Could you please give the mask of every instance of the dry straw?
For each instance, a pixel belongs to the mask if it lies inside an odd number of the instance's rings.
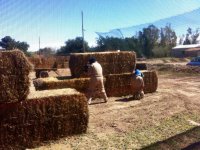
[[[131,81],[133,81],[133,74],[129,73],[124,73],[126,74],[119,74],[107,75],[106,77],[106,81],[105,88],[108,96],[112,97],[113,96],[119,96],[133,95],[138,92],[138,87],[137,83],[133,86],[131,86]],[[158,80],[157,73],[154,71],[142,71],[144,75],[144,86],[145,84],[144,91],[146,93],[151,93],[156,91],[157,89],[158,84]]]
[[[63,90],[42,91],[38,92],[37,96],[34,95],[29,97],[28,101],[5,104],[0,104],[0,141],[0,147],[6,147],[4,148],[13,147],[17,147],[18,149],[22,149],[34,147],[40,145],[41,142],[49,140],[53,140],[62,137],[75,134],[84,133],[86,132],[88,123],[88,116],[89,118],[87,100],[84,94],[82,94],[72,89],[61,89]]]
[[[78,78],[63,80],[59,80],[56,78],[47,78],[45,79],[38,79],[34,81],[34,85],[36,90],[45,90],[56,89],[69,88],[73,88],[81,92],[86,92],[88,88],[89,82],[90,79],[88,78]]]
[[[29,62],[25,56],[24,53],[18,50],[13,50],[11,51],[1,51],[0,54],[0,103],[9,103],[18,101],[22,101],[26,99],[26,98],[29,93],[29,86],[30,84],[28,75],[32,68],[31,64]]]
[[[67,56],[60,56],[48,57],[40,56],[36,56],[34,57],[30,57],[28,58],[32,64],[33,64],[35,69],[40,68],[50,68],[48,69],[53,68],[67,68],[68,66],[69,57]]]
[[[87,76],[84,72],[84,65],[87,64],[89,58],[91,57],[95,57],[97,60],[102,66],[104,75],[113,74],[118,74],[130,72],[135,68],[136,58],[136,54],[133,52],[123,51],[121,52],[104,52],[86,53],[78,53],[72,54],[70,55],[69,66],[71,71],[72,77],[76,78],[83,77],[87,77]]]

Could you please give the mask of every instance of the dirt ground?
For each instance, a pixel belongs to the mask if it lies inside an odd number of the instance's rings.
[[[52,150],[81,149],[89,149],[93,150],[98,149],[140,149],[153,144],[159,141],[163,141],[169,138],[189,130],[200,125],[200,75],[198,74],[194,75],[170,72],[158,72],[159,83],[157,92],[148,94],[141,100],[129,101],[129,97],[110,97],[107,103],[101,103],[101,100],[95,100],[92,105],[89,105],[89,126],[86,134],[68,137],[46,143],[42,146],[34,149],[39,150]],[[200,142],[200,132],[196,138],[185,138],[178,143],[174,142],[172,144],[173,148],[175,146],[179,149],[183,148],[195,142]],[[31,91],[35,94],[33,87]]]

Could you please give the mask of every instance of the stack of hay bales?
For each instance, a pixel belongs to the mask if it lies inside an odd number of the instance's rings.
[[[88,109],[87,102],[86,98],[84,94],[80,93],[74,89],[64,89],[60,90],[44,91],[38,92],[33,95],[28,97],[29,85],[29,80],[28,75],[30,71],[31,66],[24,55],[21,51],[15,51],[0,52],[0,73],[1,71],[0,80],[0,87],[1,85],[0,97],[0,148],[7,149],[22,149],[34,147],[38,145],[44,141],[56,139],[64,136],[81,133],[85,133],[87,129],[88,121]]]
[[[123,96],[132,94],[137,93],[137,85],[135,85],[135,89],[131,88],[131,81],[133,80],[133,76],[132,72],[135,68],[136,62],[135,63],[136,57],[135,53],[131,52],[127,52],[126,51],[122,52],[109,52],[87,53],[71,54],[69,64],[72,75],[72,77],[79,77],[81,78],[77,78],[65,80],[59,80],[55,79],[54,81],[40,80],[41,81],[35,83],[36,90],[58,89],[59,88],[74,88],[81,92],[85,92],[88,88],[89,78],[82,78],[87,76],[86,75],[83,70],[83,66],[88,62],[89,57],[95,57],[100,64],[102,65],[104,77],[105,77],[105,88],[108,96]],[[145,85],[144,92],[147,93],[155,92],[157,90],[158,82],[157,73],[154,71],[147,71],[143,70],[144,76],[144,83]],[[142,67],[145,69],[146,64],[142,64]]]
[[[131,89],[131,80],[133,80],[133,76],[132,73],[135,68],[136,68],[136,54],[133,52],[127,51],[123,51],[121,52],[107,52],[87,53],[83,53],[71,54],[70,58],[69,65],[71,71],[72,77],[81,78],[86,76],[84,72],[83,65],[87,63],[88,59],[91,57],[95,57],[100,64],[102,65],[104,77],[106,78],[105,87],[108,96],[123,96],[132,94],[137,93],[137,88],[133,89],[132,87]],[[144,73],[144,82],[145,86],[144,91],[146,93],[154,92],[157,90],[158,82],[157,73],[154,71],[143,71]],[[144,63],[139,63],[137,66],[138,67],[142,70],[146,70],[148,66]]]
[[[70,135],[75,134],[85,133],[87,129],[88,119],[88,112],[87,101],[85,95],[80,93],[75,90],[71,89],[63,89],[61,90],[52,90],[51,92],[45,91],[41,91],[36,94],[39,96],[34,96],[34,95],[27,100],[22,103],[0,104],[0,121],[1,119],[0,128],[0,147],[2,146],[6,147],[11,146],[19,147],[20,149],[28,147],[29,148],[34,147],[38,145],[44,141],[58,139],[58,138]],[[48,93],[52,93],[51,95]]]
[[[114,74],[106,75],[105,78],[105,88],[106,92],[109,97],[117,97],[129,95],[136,93],[137,93],[137,86],[136,84],[134,90],[131,86],[131,81],[134,80],[133,75],[132,73],[125,73],[123,74]],[[49,78],[45,79],[38,79],[34,81],[34,85],[36,90],[43,90],[58,89],[69,88],[73,88],[79,91],[80,92],[86,93],[89,85],[89,78],[78,78],[63,80],[59,80],[56,78]],[[146,93],[151,93],[156,91],[158,86],[158,82],[157,73],[154,71],[142,71],[144,75],[144,86],[145,84],[144,91]]]
[[[128,72],[132,72],[133,68],[135,68],[136,60],[136,54],[133,52],[125,51],[121,51],[123,52],[105,52],[87,53],[75,53],[70,55],[69,66],[69,67],[71,71],[72,77],[77,78],[83,77],[87,77],[87,76],[84,71],[83,66],[87,64],[89,58],[91,57],[95,57],[97,60],[102,66],[104,75],[115,74],[125,73]]]

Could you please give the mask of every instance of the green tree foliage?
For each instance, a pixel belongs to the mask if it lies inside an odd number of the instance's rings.
[[[29,47],[29,45],[25,42],[21,42],[17,41],[16,44],[17,45],[16,48],[23,51],[25,53],[27,53],[27,51]]]
[[[145,56],[146,57],[165,57],[170,55],[171,48],[175,46],[177,37],[175,32],[171,27],[170,25],[166,25],[164,28],[158,29],[155,25],[151,25],[146,28],[143,28],[143,30],[138,32],[137,35],[134,36],[130,38],[123,38],[105,37],[107,38],[99,37],[97,40],[97,47],[92,49],[99,51],[114,50],[123,50],[134,51],[137,53],[137,57]]]
[[[154,57],[166,57],[170,56],[170,52],[173,46],[174,47],[176,44],[177,37],[175,31],[172,29],[170,24],[169,24],[167,25],[163,28],[161,28],[160,33],[160,41],[158,46],[154,46],[153,51]]]
[[[5,37],[1,39],[0,44],[1,47],[6,49],[7,50],[11,50],[16,48],[16,41],[9,36],[5,36]]]
[[[102,38],[104,37],[99,37],[97,40],[97,45],[98,45],[95,50],[98,51],[109,51],[107,50],[111,51],[118,50],[125,51],[123,50],[129,51],[133,51],[137,52],[137,55],[140,56],[141,56],[141,52],[139,46],[138,39],[134,37],[122,39],[118,38],[110,37]]]
[[[197,44],[197,39],[199,35],[199,29],[198,27],[195,31],[191,30],[193,29],[189,27],[187,30],[186,37],[183,43],[185,45],[193,44]]]
[[[126,48],[126,46],[124,42],[124,39],[116,38],[112,37],[110,38],[106,37],[108,38],[104,38],[100,37],[97,41],[98,48],[103,51],[108,50],[116,50],[120,49],[122,50]]]
[[[16,41],[9,36],[5,36],[5,37],[1,39],[0,44],[1,47],[6,49],[7,50],[19,49],[20,50],[27,54],[27,51],[29,47],[29,45],[25,42]]]
[[[143,54],[147,57],[151,57],[153,56],[153,52],[152,51],[154,47],[158,43],[159,35],[159,29],[153,25],[152,25],[148,26],[149,27],[143,29],[143,30],[144,31],[139,33],[139,37],[138,37],[140,42],[140,46],[141,44]]]
[[[163,28],[161,28],[161,30],[160,34],[161,40],[160,45],[163,46],[169,46],[174,47],[176,44],[177,37],[175,31],[172,29],[170,24],[168,25],[167,25]]]
[[[40,49],[37,53],[44,56],[50,56],[55,55],[56,51],[53,49],[49,47],[45,47],[45,48]]]
[[[187,32],[185,40],[183,44],[186,45],[192,44],[192,29],[189,27],[187,30]]]
[[[83,41],[82,37],[76,37],[75,39],[71,39],[65,42],[65,46],[61,47],[58,51],[57,54],[60,55],[68,55],[70,53],[79,53],[83,52]],[[89,48],[88,44],[85,40],[84,42],[86,50],[86,52]]]
[[[200,28],[197,28],[193,34],[192,37],[192,44],[197,44],[197,38],[200,36],[199,31]]]

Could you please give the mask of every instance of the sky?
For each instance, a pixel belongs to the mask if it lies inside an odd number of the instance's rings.
[[[200,0],[0,0],[0,39],[6,36],[10,36],[17,41],[26,41],[30,46],[29,51],[37,51],[39,48],[39,36],[40,38],[40,48],[48,47],[59,48],[64,45],[67,40],[82,36],[81,21],[81,11],[83,11],[84,17],[85,40],[92,46],[96,46],[96,38],[99,36],[94,32],[106,32],[113,29],[126,27],[157,21],[157,20],[173,16],[194,10],[200,7]]]

